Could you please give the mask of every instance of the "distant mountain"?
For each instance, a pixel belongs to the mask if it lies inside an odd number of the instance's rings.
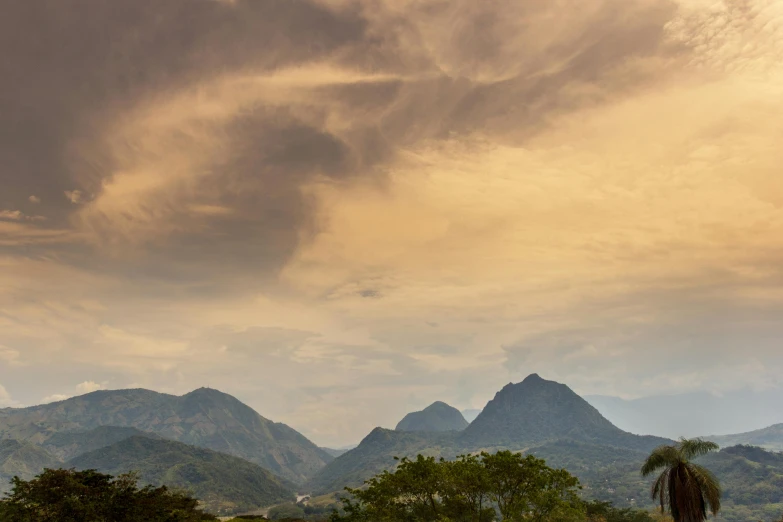
[[[462,415],[459,410],[443,402],[437,401],[423,410],[407,414],[397,425],[395,431],[431,432],[460,431],[467,427],[468,423]]]
[[[260,465],[292,481],[303,482],[334,458],[287,425],[268,420],[232,396],[213,389],[202,388],[181,396],[175,396],[142,389],[99,391],[55,403],[20,409],[5,409],[0,411],[0,438],[11,438],[28,441],[43,445],[56,433],[66,431],[85,431],[101,426],[131,427],[166,438],[230,454]]]
[[[711,433],[721,435],[746,432],[783,422],[783,410],[780,406],[783,401],[783,389],[778,388],[759,391],[744,389],[719,395],[703,392],[653,396],[629,400],[611,396],[589,395],[584,398],[615,425],[626,431],[639,434],[650,434],[676,439],[680,437],[693,437]]]
[[[454,457],[458,454],[457,449],[456,432],[409,432],[376,428],[365,437],[357,447],[338,457],[315,475],[306,485],[307,489],[317,495],[337,491],[342,491],[345,486],[359,486],[365,480],[385,470],[393,469],[397,463],[393,457],[411,457],[419,454],[434,456]]]
[[[720,436],[709,436],[704,438],[713,441],[724,447],[728,446],[745,445],[757,446],[772,451],[783,451],[783,424],[778,424],[762,429],[739,434]]]
[[[351,445],[346,447],[340,448],[331,448],[321,447],[321,449],[333,457],[338,457],[354,448],[358,445]]]
[[[41,445],[51,454],[63,461],[68,460],[85,453],[105,447],[134,436],[140,435],[152,438],[161,438],[155,434],[143,432],[135,428],[111,426],[100,426],[91,430],[71,432],[56,432]]]
[[[100,449],[83,454],[69,461],[66,465],[81,469],[94,469],[114,475],[134,471],[139,472],[141,482],[145,484],[162,485],[187,489],[203,502],[206,510],[218,514],[238,512],[295,500],[295,485],[276,476],[264,468],[240,458],[178,442],[136,435]]]
[[[26,481],[32,478],[45,468],[61,468],[62,462],[42,448],[30,443],[13,440],[0,440],[0,494],[10,490],[10,481],[13,476],[18,476]]]
[[[452,458],[462,453],[503,449],[536,451],[548,451],[565,455],[576,447],[590,447],[590,453],[595,459],[586,458],[579,463],[583,468],[595,470],[608,469],[618,454],[627,454],[629,459],[643,459],[646,452],[659,445],[670,441],[662,438],[637,436],[624,432],[614,426],[567,386],[543,379],[534,373],[519,384],[511,384],[504,387],[469,426],[460,432],[408,432],[376,428],[354,449],[340,456],[321,470],[307,484],[315,494],[340,490],[344,486],[358,486],[365,480],[384,470],[393,468],[396,464],[394,457],[412,457],[419,453],[432,456]],[[634,472],[638,475],[638,461]]]
[[[464,419],[469,423],[473,421],[480,414],[482,410],[478,409],[466,409],[461,411],[462,414]]]
[[[567,439],[633,449],[649,450],[667,440],[654,437],[641,437],[624,432],[615,426],[566,385],[544,379],[533,373],[519,384],[509,384],[499,391],[478,416],[460,435],[464,445],[475,447],[507,447],[515,449],[523,449],[554,440]]]

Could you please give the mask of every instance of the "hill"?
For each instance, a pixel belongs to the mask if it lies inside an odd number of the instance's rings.
[[[139,435],[151,438],[160,438],[156,435],[143,432],[135,428],[111,426],[100,426],[91,430],[71,432],[56,432],[43,443],[42,447],[51,454],[64,462],[82,454],[111,445],[128,438]]]
[[[423,410],[407,414],[397,425],[395,431],[441,432],[448,431],[461,431],[467,427],[468,423],[462,415],[459,410],[443,402],[437,401]]]
[[[706,438],[714,441],[722,446],[749,445],[756,446],[769,450],[776,451],[783,451],[783,424],[777,424],[762,429],[749,432],[731,435],[717,436],[711,436]]]
[[[266,468],[294,482],[303,482],[334,458],[295,430],[284,424],[268,420],[232,396],[213,389],[202,388],[181,396],[175,396],[142,389],[99,391],[55,403],[19,409],[8,408],[0,412],[0,438],[24,439],[43,446],[58,432],[86,431],[102,426],[130,427],[166,438],[240,457]]]
[[[606,419],[591,405],[565,385],[552,381],[545,380],[533,373],[518,384],[509,384],[499,391],[461,435],[462,444],[467,447],[507,447],[513,449],[522,449],[561,439],[568,439],[598,444],[643,450],[649,450],[667,440],[655,437],[641,437],[622,431]]]
[[[203,502],[206,510],[218,514],[233,513],[293,500],[295,486],[257,465],[236,457],[178,442],[135,435],[108,446],[81,455],[69,461],[66,465],[81,469],[94,469],[114,475],[138,470],[141,483],[187,489]]]
[[[458,445],[456,439],[455,432],[408,432],[376,428],[365,437],[357,447],[338,457],[315,475],[305,486],[315,494],[342,491],[345,486],[359,486],[365,480],[385,470],[392,470],[396,465],[395,457],[414,456],[418,454],[451,458],[456,457]]]
[[[13,440],[0,440],[0,494],[10,490],[10,481],[13,476],[17,476],[28,481],[45,468],[59,468],[63,463],[44,449],[30,443]]]

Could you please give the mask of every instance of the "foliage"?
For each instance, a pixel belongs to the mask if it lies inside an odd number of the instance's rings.
[[[245,511],[294,499],[293,485],[257,465],[236,457],[168,440],[134,436],[107,447],[79,456],[68,463],[78,469],[94,469],[114,475],[136,470],[142,483],[182,488],[192,492],[202,500],[206,509],[212,513],[227,514]]]
[[[582,520],[585,510],[577,495],[579,481],[565,471],[549,468],[541,459],[507,451],[502,451],[494,454],[484,452],[479,456],[462,456],[453,462],[420,455],[414,460],[403,458],[395,472],[386,471],[366,482],[366,487],[361,489],[347,489],[353,498],[343,499],[345,515],[334,512],[331,522],[428,522],[432,521],[481,522],[494,520],[498,513],[503,520],[556,521]]]
[[[656,522],[657,519],[651,514],[645,511],[629,508],[615,508],[611,502],[597,501],[593,501],[584,503],[588,522]]]
[[[707,468],[692,462],[693,459],[718,449],[717,444],[699,439],[683,439],[678,444],[660,446],[653,451],[642,466],[641,472],[643,476],[648,476],[658,471],[662,471],[653,484],[651,493],[654,500],[658,497],[662,510],[667,506],[675,522],[701,522],[707,519],[707,505],[715,516],[719,512],[722,492],[718,480]]]
[[[133,473],[115,477],[92,470],[81,471],[58,469],[48,469],[32,480],[25,481],[17,477],[12,480],[12,491],[0,504],[0,522],[134,522],[142,520],[152,522],[192,522],[217,520],[214,516],[198,510],[198,500],[182,493],[171,491],[167,487],[137,486],[137,478]]]
[[[303,508],[294,504],[285,504],[276,506],[271,509],[268,514],[268,518],[271,520],[296,519],[303,519],[305,515],[305,512]]]

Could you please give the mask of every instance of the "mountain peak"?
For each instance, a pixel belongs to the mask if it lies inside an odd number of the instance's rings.
[[[495,395],[480,414],[464,431],[464,438],[474,444],[492,446],[503,445],[521,448],[559,439],[569,439],[622,446],[644,445],[648,443],[617,428],[581,397],[564,384],[543,379],[537,374],[531,374],[520,383],[507,385]]]
[[[467,427],[468,423],[457,409],[441,401],[437,401],[420,411],[413,412],[406,415],[397,425],[395,431],[414,431],[429,432],[460,431]]]

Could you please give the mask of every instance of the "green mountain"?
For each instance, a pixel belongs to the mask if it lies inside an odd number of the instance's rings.
[[[111,426],[100,426],[91,430],[71,432],[56,432],[43,443],[42,447],[60,460],[66,461],[83,454],[92,451],[108,446],[134,436],[146,436],[150,438],[160,438],[156,434],[142,432],[136,428]]]
[[[212,389],[202,388],[181,396],[169,395],[142,389],[99,391],[55,403],[19,409],[8,408],[0,411],[0,438],[24,439],[42,446],[58,432],[84,431],[103,426],[131,427],[166,438],[233,455],[260,465],[294,482],[302,482],[313,475],[334,458],[302,435],[285,424],[272,422],[230,395]]]
[[[18,476],[26,481],[32,478],[45,468],[61,468],[62,462],[42,448],[27,442],[23,442],[15,440],[0,440],[0,494],[10,491],[10,479],[14,476]]]
[[[458,448],[455,432],[408,432],[384,429],[379,427],[366,436],[357,447],[338,457],[315,475],[305,486],[316,495],[343,490],[344,486],[359,486],[365,480],[385,470],[392,470],[396,464],[395,457],[414,456],[418,454],[433,456],[456,457]]]
[[[81,469],[94,469],[114,475],[132,471],[139,472],[141,483],[187,489],[203,502],[206,510],[218,514],[234,513],[294,500],[295,485],[276,476],[264,468],[237,457],[173,441],[135,435],[108,446],[81,455],[69,461],[66,465]]]
[[[565,385],[552,381],[545,380],[536,374],[532,374],[518,384],[509,384],[499,391],[461,435],[464,447],[508,447],[514,449],[522,449],[561,439],[567,439],[612,446],[649,450],[667,440],[662,438],[638,436],[622,431],[606,419],[591,405]]]
[[[419,453],[447,458],[452,458],[460,454],[486,450],[545,451],[549,448],[558,449],[557,442],[597,447],[592,460],[586,459],[582,463],[590,469],[601,470],[614,460],[614,454],[626,453],[635,459],[659,445],[670,441],[661,438],[636,436],[616,428],[591,406],[565,385],[545,380],[534,374],[518,384],[509,384],[496,394],[473,422],[461,432],[417,432],[393,431],[376,428],[354,449],[338,457],[315,475],[306,485],[316,494],[340,490],[344,486],[358,486],[365,480],[386,469],[392,469],[395,465],[394,457],[412,457]]]
[[[375,429],[354,449],[338,457],[315,475],[307,485],[314,494],[339,491],[345,486],[358,486],[365,480],[396,465],[395,457],[412,457],[419,454],[452,458],[460,454],[505,449],[528,452],[546,460],[550,466],[566,468],[581,480],[584,497],[614,502],[618,506],[654,507],[650,497],[650,480],[640,477],[640,466],[655,446],[673,442],[667,439],[632,435],[617,428],[566,386],[531,375],[522,382],[505,386],[463,432],[409,432]],[[724,506],[720,517],[728,522],[755,520],[778,521],[783,510],[783,455],[748,446],[734,446],[699,459],[718,476],[724,489]]]
[[[783,424],[776,424],[766,428],[739,434],[719,436],[711,436],[706,438],[714,441],[722,446],[747,445],[757,446],[766,449],[774,451],[783,451]]]
[[[397,425],[395,430],[400,431],[436,432],[453,431],[461,431],[467,427],[468,423],[462,415],[459,410],[443,402],[437,401],[421,411],[413,412],[406,415]]]

